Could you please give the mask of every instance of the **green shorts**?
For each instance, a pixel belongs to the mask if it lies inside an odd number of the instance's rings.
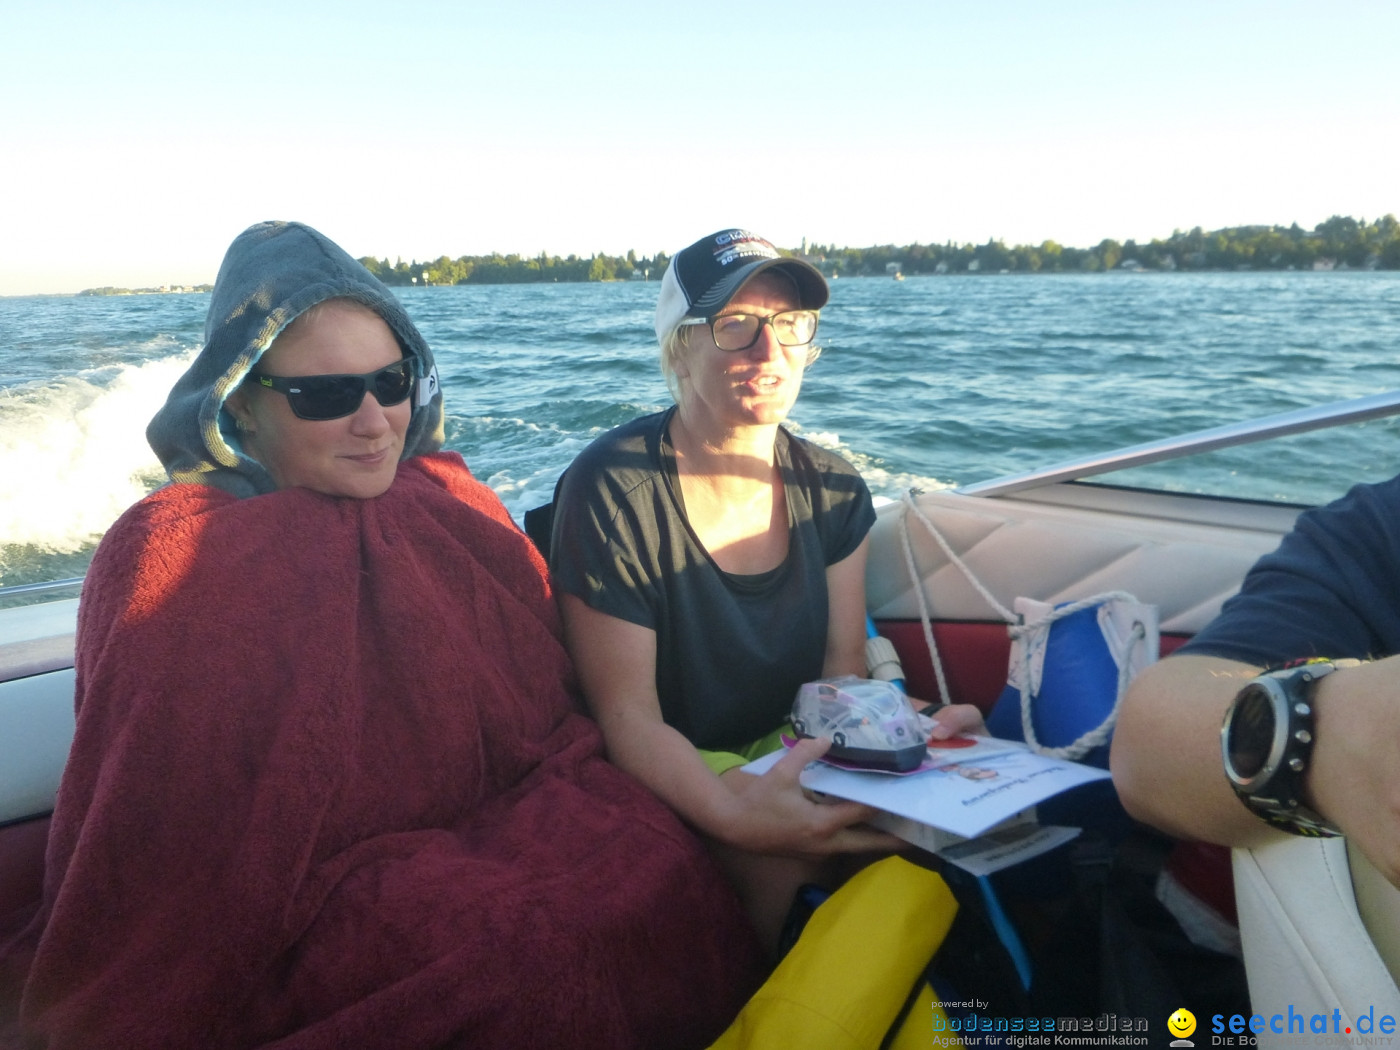
[[[716,775],[720,775],[732,769],[746,764],[783,747],[780,737],[784,734],[793,735],[789,723],[785,723],[777,729],[735,751],[716,751],[698,750],[699,755],[706,764]]]

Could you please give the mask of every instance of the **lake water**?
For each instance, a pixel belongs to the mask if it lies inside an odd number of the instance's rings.
[[[1400,387],[1400,272],[910,277],[835,280],[817,339],[825,352],[809,372],[792,421],[793,429],[844,454],[861,469],[877,495],[966,483],[1211,426]],[[81,575],[100,534],[122,510],[164,479],[144,439],[144,427],[200,345],[208,295],[0,298],[0,586]],[[669,403],[651,330],[656,282],[407,289],[400,296],[437,354],[446,400],[448,441],[516,515],[549,499],[555,479],[598,432]],[[1163,487],[1308,503],[1324,502],[1358,480],[1378,480],[1400,469],[1394,419],[1134,471],[1130,478]]]

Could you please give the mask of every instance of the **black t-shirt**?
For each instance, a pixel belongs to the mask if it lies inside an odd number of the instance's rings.
[[[857,472],[840,457],[778,429],[777,460],[785,486],[790,532],[788,556],[779,567],[759,575],[735,575],[718,568],[691,529],[685,514],[674,453],[667,432],[673,410],[631,421],[596,440],[568,467],[556,501],[550,563],[556,586],[604,613],[653,629],[657,638],[656,684],[664,719],[702,750],[732,750],[770,732],[786,719],[799,685],[822,675],[828,623],[826,569],[854,552],[875,520],[870,493]]]
[[[1379,658],[1400,652],[1400,477],[1379,484],[1355,486],[1347,495],[1332,504],[1303,513],[1275,551],[1261,558],[1245,577],[1240,593],[1225,603],[1219,616],[1179,651],[1230,658],[1268,667],[1306,658]]]

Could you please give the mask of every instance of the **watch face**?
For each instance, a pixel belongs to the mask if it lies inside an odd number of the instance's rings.
[[[1274,749],[1277,726],[1272,699],[1267,689],[1257,684],[1252,684],[1243,689],[1235,702],[1226,739],[1228,767],[1235,782],[1247,782],[1257,776],[1265,767]]]

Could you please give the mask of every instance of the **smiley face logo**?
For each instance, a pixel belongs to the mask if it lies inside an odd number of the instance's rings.
[[[1193,1014],[1184,1008],[1179,1008],[1166,1020],[1169,1031],[1174,1037],[1184,1039],[1192,1034],[1196,1027],[1196,1020]]]

